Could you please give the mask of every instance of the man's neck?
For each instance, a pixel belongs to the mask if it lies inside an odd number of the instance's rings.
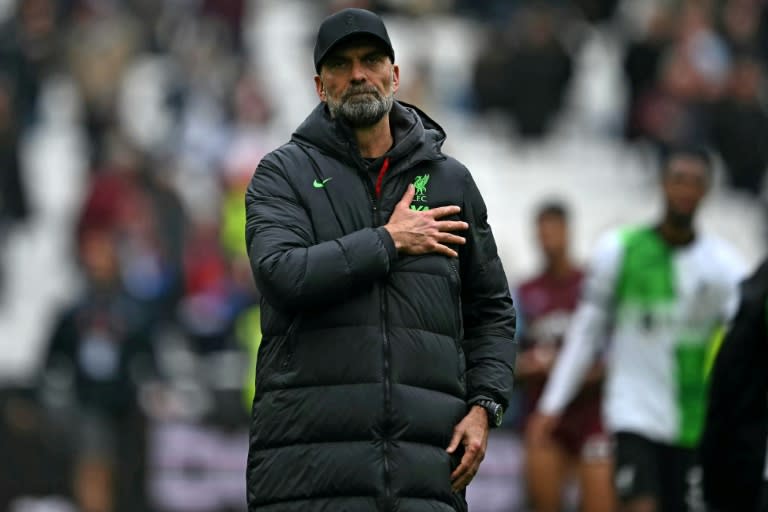
[[[393,138],[390,130],[389,115],[385,115],[378,123],[370,127],[359,129],[354,129],[354,133],[360,153],[363,158],[377,158],[385,154],[393,146]]]
[[[667,218],[658,227],[658,231],[661,237],[671,246],[683,246],[692,242],[695,237],[695,232],[692,223],[680,224],[674,222]]]
[[[546,274],[558,280],[568,277],[573,271],[574,267],[570,260],[566,257],[559,257],[551,259],[547,264],[545,271]]]

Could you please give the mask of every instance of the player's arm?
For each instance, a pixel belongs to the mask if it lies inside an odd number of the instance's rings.
[[[720,271],[724,278],[724,286],[720,303],[718,323],[714,328],[713,332],[707,344],[707,350],[704,364],[705,376],[709,379],[715,361],[726,335],[728,326],[733,320],[737,313],[741,299],[741,284],[748,276],[748,269],[741,257],[727,247],[722,247],[720,257]]]
[[[538,407],[539,412],[550,417],[559,415],[577,392],[591,367],[601,341],[605,338],[608,321],[613,309],[613,298],[621,257],[621,246],[618,233],[613,233],[602,239],[589,267],[582,297],[564,338],[564,344],[551,373]]]
[[[260,291],[274,307],[289,311],[317,307],[344,300],[366,288],[389,272],[391,261],[397,256],[393,240],[384,228],[365,228],[334,240],[316,243],[310,218],[289,181],[277,166],[263,160],[254,175],[246,193],[246,241],[253,274]]]

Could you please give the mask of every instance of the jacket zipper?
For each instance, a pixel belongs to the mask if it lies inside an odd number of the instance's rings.
[[[383,361],[384,403],[384,409],[387,419],[391,418],[391,389],[390,366],[390,346],[387,331],[386,321],[387,317],[386,295],[385,288],[381,285],[379,286],[381,322],[381,328],[383,343]],[[384,484],[387,507],[391,507],[391,479],[389,459],[390,457],[390,443],[389,439],[385,437],[383,445]],[[372,208],[372,221],[374,227],[380,227],[380,220],[378,206],[378,198],[368,176],[359,173],[369,194]],[[381,179],[377,180],[380,184]]]

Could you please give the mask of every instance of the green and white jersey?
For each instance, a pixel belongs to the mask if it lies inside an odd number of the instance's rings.
[[[542,412],[552,414],[561,412],[576,392],[602,341],[609,340],[603,410],[604,421],[610,432],[625,431],[639,434],[656,441],[685,446],[695,446],[700,436],[705,410],[705,362],[710,340],[735,311],[738,304],[738,283],[745,275],[745,266],[730,247],[722,241],[702,234],[686,247],[673,248],[666,244],[652,227],[636,227],[609,233],[599,243],[587,275],[583,297],[566,335],[564,347],[550,377],[539,407]]]

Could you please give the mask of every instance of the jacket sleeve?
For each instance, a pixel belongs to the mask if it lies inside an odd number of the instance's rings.
[[[491,229],[488,223],[486,206],[471,176],[467,173],[462,216],[470,226],[465,234],[466,244],[460,248],[460,258],[462,290],[462,310],[464,329],[464,339],[462,345],[467,360],[466,377],[468,403],[483,398],[489,398],[501,404],[506,409],[513,386],[516,345],[514,340],[516,315],[506,278]]]
[[[545,414],[554,415],[561,414],[579,390],[588,371],[594,362],[599,349],[606,336],[614,306],[614,293],[623,256],[623,249],[617,232],[611,232],[600,239],[589,266],[581,299],[566,332],[561,351],[551,371],[538,405],[538,410]]]
[[[366,228],[333,240],[316,243],[310,216],[284,172],[266,159],[259,164],[246,193],[246,242],[254,278],[261,293],[272,306],[282,311],[294,311],[325,306],[333,302],[340,302],[358,293],[389,272],[390,261],[396,257],[395,245],[385,228]]]

